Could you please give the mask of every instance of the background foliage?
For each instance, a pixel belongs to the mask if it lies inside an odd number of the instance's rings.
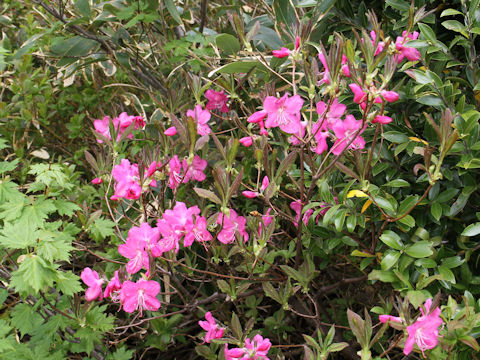
[[[479,1],[349,1],[345,0],[257,1],[5,0],[0,6],[0,69],[2,88],[0,95],[0,179],[0,358],[31,359],[93,358],[100,359],[162,358],[177,359],[223,359],[222,341],[204,344],[198,322],[208,310],[230,330],[226,339],[233,344],[260,332],[275,344],[268,355],[273,359],[360,358],[400,358],[402,349],[402,333],[377,326],[376,314],[400,313],[412,320],[426,299],[434,296],[446,322],[441,345],[428,354],[431,359],[472,359],[479,349],[479,255],[480,213],[478,207],[480,88],[479,53],[480,16]],[[267,140],[258,138],[252,147],[241,147],[237,139],[254,134],[245,119],[261,107],[264,97],[291,90],[293,72],[298,93],[313,104],[333,98],[331,88],[319,82],[323,68],[316,55],[326,49],[329,64],[338,66],[343,52],[361,76],[385,74],[389,89],[400,93],[400,100],[386,108],[394,122],[365,130],[366,149],[362,156],[352,151],[334,159],[315,155],[306,147],[294,148],[280,131]],[[158,312],[145,312],[143,318],[118,311],[119,305],[108,301],[86,302],[79,275],[87,265],[109,278],[126,263],[117,250],[132,225],[158,218],[178,200],[200,207],[213,234],[217,213],[231,207],[246,218],[250,241],[224,245],[216,240],[158,258],[156,278],[162,280],[161,307]],[[187,157],[194,153],[209,161],[204,183],[182,185],[177,191],[168,190],[166,177],[158,179],[160,186],[143,197],[141,202],[111,202],[111,168],[124,157],[143,165],[178,154]],[[388,63],[375,61],[366,43],[364,29],[392,42],[405,30],[419,30],[419,39],[407,43],[421,52],[419,63],[403,62],[389,76]],[[230,113],[212,112],[213,134],[201,140],[189,130],[185,113],[197,104],[205,104],[206,89],[224,90],[229,96]],[[134,131],[135,139],[97,144],[91,121],[124,112],[145,118],[145,131]],[[271,57],[271,51],[285,46],[293,49],[296,35],[301,37],[302,54],[293,70],[291,60]],[[272,181],[262,198],[242,198],[241,191],[256,188],[265,174]],[[362,116],[344,82],[338,97],[358,119]],[[262,236],[257,236],[260,218],[270,208],[274,209],[275,220]],[[297,220],[289,202],[302,198],[301,214],[314,210],[306,225]],[[179,131],[177,138],[166,137],[163,132],[173,124]],[[90,180],[99,176],[107,180],[100,186],[91,185]],[[325,201],[330,209],[317,220]]]

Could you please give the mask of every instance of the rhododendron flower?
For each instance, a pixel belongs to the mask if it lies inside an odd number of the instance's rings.
[[[82,281],[89,287],[85,293],[85,297],[87,301],[92,301],[96,299],[102,300],[102,289],[103,279],[100,279],[97,272],[87,267],[82,271],[81,276]]]
[[[226,104],[228,99],[223,90],[219,92],[210,89],[205,92],[205,96],[209,101],[206,106],[206,109],[211,110],[218,109],[222,112],[226,113],[230,110]]]
[[[119,141],[121,137],[124,132],[132,123],[134,124],[133,129],[135,130],[143,128],[145,126],[145,122],[141,116],[129,116],[125,111],[117,117],[111,120],[114,128],[117,133],[117,141]],[[102,120],[98,119],[94,121],[94,126],[95,130],[106,138],[111,139],[110,128],[110,117],[105,116]],[[129,134],[126,138],[133,139],[133,134]],[[102,143],[103,141],[97,138],[97,142]]]
[[[179,248],[179,242],[181,236],[178,235],[174,226],[171,226],[169,222],[163,219],[157,219],[157,228],[159,229],[161,236],[160,240],[158,241],[157,250],[161,256],[162,252],[167,252],[175,248],[175,251],[178,252]]]
[[[300,46],[300,37],[298,36],[296,36],[295,43],[295,51],[299,51],[298,50]]]
[[[397,37],[395,44],[396,48],[399,53],[396,55],[396,59],[399,64],[405,57],[410,61],[416,61],[420,60],[421,55],[417,48],[407,47],[404,45],[410,40],[416,40],[420,34],[416,30],[412,33],[408,33],[405,31],[403,31],[402,36]]]
[[[376,123],[385,124],[391,123],[393,121],[391,117],[383,115],[377,115],[372,121],[372,123]]]
[[[374,55],[375,56],[376,56],[383,51],[385,44],[383,41],[379,41],[376,48]],[[370,35],[372,39],[372,45],[375,45],[376,37],[376,33],[373,29],[370,33]]]
[[[96,185],[97,184],[101,184],[103,181],[103,179],[99,177],[95,178],[91,181],[91,183]]]
[[[145,250],[145,243],[137,237],[128,237],[126,243],[122,244],[118,246],[118,252],[123,256],[131,260],[127,264],[126,269],[129,274],[134,274],[144,267],[145,269],[149,270],[149,258],[148,254]]]
[[[139,227],[134,226],[129,230],[127,240],[132,239],[136,241],[143,246],[145,250],[150,250],[150,251],[154,257],[160,256],[157,249],[158,245],[158,241],[160,238],[160,231],[156,228],[152,228],[147,222],[143,222]]]
[[[251,199],[254,198],[258,197],[260,194],[259,192],[247,191],[242,191],[242,195],[246,197]]]
[[[296,226],[298,226],[298,223],[301,217],[301,212],[302,208],[300,199],[295,201],[290,202],[290,208],[295,211],[296,214],[294,224]],[[313,209],[308,209],[304,214],[302,220],[306,227],[307,226],[310,218],[313,213]]]
[[[272,51],[273,55],[274,56],[278,58],[282,58],[286,57],[290,54],[290,50],[287,48],[283,47],[279,50],[274,50]]]
[[[231,215],[227,216],[222,213],[219,214],[217,218],[217,224],[222,225],[222,229],[217,237],[219,241],[225,244],[232,243],[235,239],[235,233],[238,231],[240,235],[242,235],[244,239],[244,242],[248,242],[249,236],[245,229],[246,221],[245,217],[239,216],[233,209],[229,209]]]
[[[258,232],[260,238],[262,235],[262,229],[266,229],[273,221],[273,215],[270,215],[271,208],[269,208],[266,213],[265,215],[262,215],[261,220],[259,224],[259,227]]]
[[[365,101],[367,96],[367,95],[363,90],[358,84],[353,83],[348,85],[354,94],[354,98],[353,101],[358,104],[359,104]]]
[[[261,110],[254,113],[248,117],[247,122],[254,123],[259,123],[259,122],[264,120],[264,119],[268,114],[265,110]]]
[[[195,110],[188,110],[186,115],[193,118],[197,124],[197,133],[202,136],[209,134],[211,131],[210,126],[209,128],[208,121],[210,120],[211,116],[210,112],[207,110],[202,109],[201,105],[196,105],[194,109]]]
[[[136,164],[130,164],[129,160],[125,159],[122,159],[120,165],[115,165],[112,171],[112,177],[116,180],[114,195],[110,198],[113,200],[117,200],[121,198],[132,199],[138,199],[142,193],[142,189],[139,182],[140,180],[138,165]],[[156,186],[156,180],[151,180],[149,184],[151,186]],[[148,168],[146,173],[148,175]],[[155,165],[156,168],[156,162]]]
[[[114,271],[114,277],[110,280],[105,289],[103,296],[106,298],[111,297],[113,301],[118,301],[119,299],[119,292],[122,287],[122,283],[121,283],[119,278],[118,271]]]
[[[197,155],[195,155],[192,164],[188,165],[188,161],[184,159],[182,163],[185,174],[183,181],[183,183],[187,183],[192,178],[197,181],[202,181],[206,179],[206,174],[205,176],[204,171],[208,164],[206,160],[202,159]]]
[[[173,136],[177,134],[177,130],[175,126],[172,126],[170,127],[164,131],[164,134],[167,136]]]
[[[399,95],[397,92],[393,91],[382,90],[381,93],[382,97],[388,102],[395,102],[399,99]]]
[[[332,153],[335,155],[339,155],[352,140],[353,138],[353,142],[349,145],[349,149],[363,149],[365,146],[365,141],[360,135],[366,127],[362,127],[362,120],[356,120],[353,115],[347,115],[344,121],[340,121],[334,124],[333,130],[337,139],[332,148]],[[357,135],[354,139],[355,133]]]
[[[223,337],[224,332],[225,328],[219,327],[212,315],[211,312],[206,312],[205,317],[206,321],[202,321],[202,320],[198,322],[201,327],[207,332],[205,335],[205,341],[206,343],[210,343],[212,339],[219,339]]]
[[[313,124],[312,129],[313,135],[314,133],[314,138],[316,141],[316,145],[313,149],[314,153],[320,154],[324,152],[328,149],[328,145],[326,140],[329,136],[330,135],[328,131],[327,130],[327,124],[328,123],[324,122],[320,125],[321,120],[319,120],[319,122]]]
[[[342,68],[342,72],[343,72],[345,76],[349,78],[351,76],[350,71],[350,70],[347,63],[348,63],[348,58],[344,55],[342,55],[342,61],[341,59]]]
[[[321,122],[324,118],[328,129],[343,116],[346,110],[346,105],[339,103],[337,98],[335,98],[328,109],[328,111],[325,115],[325,111],[327,110],[327,105],[325,102],[321,101],[316,104],[316,110],[319,115],[319,122]]]
[[[123,305],[124,311],[131,313],[138,309],[141,317],[144,309],[151,311],[157,311],[161,306],[160,302],[156,297],[160,291],[160,287],[159,283],[153,280],[149,281],[141,279],[135,283],[130,281],[124,281],[120,294],[120,300]]]
[[[185,235],[184,242],[184,246],[188,246],[192,245],[194,240],[196,240],[199,242],[203,242],[212,240],[213,238],[209,231],[207,229],[207,222],[205,217],[201,216],[196,216],[195,223],[190,232]]]
[[[252,137],[248,136],[249,137],[244,137],[239,140],[240,144],[241,144],[246,147],[250,147],[253,143],[253,141]]]
[[[420,311],[422,315],[412,324],[407,327],[408,338],[405,343],[404,354],[407,355],[411,352],[415,343],[422,352],[423,356],[425,357],[424,351],[427,350],[432,349],[437,346],[439,333],[438,328],[443,324],[443,320],[440,317],[441,311],[439,307],[437,307],[431,311],[430,310],[432,303],[432,298],[426,300],[425,305],[425,311],[421,307]]]
[[[298,133],[301,127],[300,120],[300,111],[303,105],[303,100],[299,95],[295,95],[289,98],[287,93],[279,99],[272,96],[267,96],[263,103],[264,109],[268,115],[267,119],[265,123],[266,128],[280,127],[281,130],[287,133],[292,134]]]
[[[270,360],[267,356],[269,350],[271,346],[271,342],[268,338],[264,338],[257,333],[251,341],[249,338],[245,339],[245,343],[243,348],[238,348],[228,349],[228,345],[227,343],[224,350],[225,360],[233,360],[237,359],[246,360]]]
[[[182,165],[177,155],[174,155],[170,160],[168,165],[169,175],[168,186],[172,189],[174,189],[182,182],[183,178],[182,169],[183,171]]]
[[[318,55],[319,59],[324,67],[325,70],[324,71],[322,80],[319,82],[322,83],[330,84],[329,73],[329,69],[326,60],[325,56],[323,53],[319,53]]]

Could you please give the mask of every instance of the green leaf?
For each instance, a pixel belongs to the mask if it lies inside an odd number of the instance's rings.
[[[439,274],[440,274],[443,280],[450,282],[454,284],[456,283],[455,275],[453,273],[448,267],[442,265],[438,267]]]
[[[239,61],[237,62],[229,63],[214,70],[209,73],[207,77],[212,77],[215,73],[226,74],[231,74],[246,73],[250,72],[254,67],[256,71],[265,72],[266,74],[267,70],[263,64],[258,61]]]
[[[65,199],[58,199],[56,200],[55,201],[55,206],[59,215],[63,216],[65,215],[69,217],[71,217],[74,213],[74,211],[78,211],[82,209],[76,204],[72,202],[64,200]]]
[[[468,38],[468,34],[467,34],[465,25],[461,24],[459,21],[455,20],[449,20],[442,22],[442,25],[449,30],[450,30],[461,33],[463,35]]]
[[[448,189],[440,193],[436,199],[439,203],[443,203],[448,201],[454,198],[455,196],[459,191],[459,189],[451,188]]]
[[[82,286],[80,282],[80,277],[74,274],[70,271],[62,272],[57,270],[56,274],[55,281],[57,285],[56,288],[66,296],[71,296],[82,291]]]
[[[13,170],[18,166],[19,159],[16,159],[12,161],[1,161],[0,164],[0,174],[1,174],[12,171]]]
[[[379,280],[383,282],[394,282],[399,280],[398,278],[393,272],[389,271],[377,270],[373,270],[368,276],[368,280]]]
[[[386,230],[380,237],[380,240],[390,247],[397,250],[402,250],[404,246],[399,236],[394,232],[390,230]]]
[[[390,131],[383,133],[382,137],[387,140],[394,143],[401,143],[408,142],[409,140],[408,136],[407,136],[403,133],[395,131]]]
[[[465,259],[463,259],[459,256],[455,256],[451,257],[442,259],[442,263],[441,265],[448,268],[453,268],[461,266],[465,261]]]
[[[424,258],[429,256],[433,254],[433,252],[431,248],[431,243],[427,241],[420,241],[410,246],[405,249],[405,253],[412,257],[417,258]]]
[[[461,235],[464,236],[469,236],[467,237],[475,236],[479,234],[480,234],[480,222],[475,223],[471,224],[464,229]]]
[[[421,104],[422,104],[430,106],[439,107],[441,104],[442,106],[442,101],[440,97],[433,95],[426,95],[415,100]]]
[[[54,55],[59,56],[78,57],[82,57],[86,56],[90,53],[95,50],[99,47],[99,43],[97,41],[79,36],[75,36],[67,39],[63,39],[54,43],[51,47],[50,50]]]
[[[89,232],[90,230],[91,234],[95,241],[99,241],[103,240],[109,236],[115,235],[114,234],[113,228],[115,227],[115,223],[112,221],[108,219],[99,218],[95,220],[95,221],[89,228]]]
[[[463,13],[457,10],[453,9],[445,9],[447,10],[443,10],[440,16],[441,17],[447,16],[460,15],[464,15]]]
[[[89,2],[89,0],[76,0],[75,2],[75,6],[82,16],[86,18],[90,18],[91,10]]]
[[[407,292],[407,295],[410,302],[414,307],[418,309],[419,306],[423,304],[426,299],[428,298],[423,291],[417,290],[411,290]]]
[[[56,208],[53,200],[38,196],[34,201],[33,205],[29,205],[25,206],[22,212],[22,216],[20,217],[19,221],[23,222],[26,224],[31,224],[38,227],[42,227],[45,221],[48,217],[48,215],[56,211]]]
[[[18,303],[14,308],[11,314],[11,323],[14,327],[20,331],[22,337],[26,334],[33,334],[34,330],[42,324],[44,320],[41,315],[34,310],[33,307],[25,303]]]
[[[430,210],[432,215],[437,221],[441,218],[442,214],[442,207],[440,203],[436,202],[434,202],[433,204],[432,202],[431,208]]]
[[[410,183],[405,180],[401,179],[395,179],[393,180],[388,182],[383,186],[396,187],[394,188],[403,187],[410,187]]]
[[[35,246],[39,237],[40,237],[40,232],[35,224],[29,223],[25,223],[21,221],[18,221],[13,224],[6,222],[3,229],[1,230],[0,241],[0,245],[7,248],[12,249],[26,249]]]
[[[418,24],[418,25],[421,32],[427,40],[434,42],[436,41],[436,37],[434,32],[428,25],[421,23]]]
[[[336,230],[340,232],[343,228],[344,222],[345,222],[345,218],[347,211],[346,209],[341,209],[343,210],[338,211],[335,216],[334,222]]]
[[[273,0],[273,8],[275,15],[275,20],[284,24],[286,30],[292,33],[292,27],[298,22],[295,15],[295,11],[291,4],[290,0]]]
[[[21,293],[34,294],[38,293],[39,290],[43,290],[47,287],[53,285],[53,279],[55,278],[56,272],[49,264],[48,266],[41,257],[33,255],[28,255],[20,264],[17,270],[13,271],[10,283],[10,287]]]
[[[177,9],[173,1],[174,0],[165,0],[165,4],[168,11],[172,17],[178,25],[182,25],[183,23],[180,14]]]
[[[230,34],[219,34],[215,39],[217,46],[224,54],[229,55],[234,55],[238,53],[240,51],[241,47],[239,42],[237,38],[234,36]]]
[[[387,199],[377,196],[373,198],[374,202],[375,203],[388,213],[393,214],[395,213],[395,208]]]
[[[388,270],[397,263],[401,255],[401,253],[397,251],[388,249],[384,254],[381,262],[381,266],[382,270]]]

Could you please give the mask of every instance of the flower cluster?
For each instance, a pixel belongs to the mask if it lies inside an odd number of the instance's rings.
[[[111,140],[112,138],[110,132],[110,122],[112,122],[114,130],[117,134],[116,140],[119,141],[124,132],[128,128],[133,124],[133,130],[142,129],[145,125],[144,119],[140,116],[134,116],[128,115],[125,111],[116,117],[112,120],[110,117],[106,116],[102,119],[94,120],[94,125],[95,131],[107,138]],[[131,132],[126,138],[133,139],[133,135]],[[104,142],[100,139],[97,139],[97,142],[102,143]]]
[[[97,272],[87,267],[81,272],[81,278],[85,284],[89,287],[86,292],[86,297],[87,301],[92,301],[98,298],[100,300],[104,297],[110,297],[115,301],[120,303],[125,311],[129,313],[139,310],[141,316],[144,309],[151,311],[157,311],[161,306],[160,301],[156,298],[160,290],[160,286],[158,282],[151,280],[150,281],[141,279],[136,282],[128,281],[121,283],[117,271],[106,287],[105,291],[102,295],[102,285],[105,281],[100,278]]]
[[[130,161],[126,159],[122,159],[120,164],[113,167],[112,172],[112,176],[116,182],[114,186],[114,194],[111,198],[111,200],[118,200],[122,198],[129,199],[138,199],[143,191],[142,185],[147,187],[149,186],[154,187],[158,186],[152,175],[155,173],[156,169],[161,167],[161,163],[152,162],[148,168],[144,173],[144,179],[143,184],[140,183],[140,177],[138,164],[130,164]]]
[[[408,336],[404,348],[404,354],[407,355],[413,350],[414,344],[416,344],[425,358],[425,350],[429,350],[435,348],[438,344],[439,331],[438,328],[444,323],[440,316],[441,312],[440,308],[437,307],[431,311],[432,302],[432,298],[426,300],[424,307],[426,309],[420,308],[421,316],[417,318],[417,320],[406,328]],[[390,321],[400,323],[404,323],[403,318],[387,315],[380,315],[379,320],[383,323]]]
[[[253,337],[252,341],[250,338],[245,339],[244,347],[240,348],[235,348],[229,349],[227,344],[225,345],[224,354],[226,360],[270,360],[267,356],[269,350],[271,346],[271,342],[268,338],[264,338],[258,334]]]
[[[207,332],[204,339],[206,343],[210,343],[212,339],[219,339],[223,337],[224,332],[225,328],[223,328],[219,327],[212,315],[211,312],[206,312],[205,317],[206,321],[199,321],[199,325]]]
[[[177,155],[174,155],[170,160],[168,164],[168,172],[169,176],[168,185],[171,189],[176,189],[180,183],[186,183],[193,179],[193,180],[197,181],[201,181],[205,180],[206,176],[204,173],[204,171],[207,166],[207,161],[202,159],[198,155],[194,156],[193,160],[190,164],[185,158],[181,162]]]
[[[235,239],[235,235],[237,232],[244,238],[244,242],[248,242],[249,236],[245,229],[246,221],[244,217],[238,215],[233,209],[229,209],[229,215],[226,215],[220,212],[217,218],[217,224],[221,225],[222,229],[217,236],[218,240],[223,243],[226,244],[232,243]]]

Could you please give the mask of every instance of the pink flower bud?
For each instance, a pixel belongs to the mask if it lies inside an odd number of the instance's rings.
[[[98,185],[96,184],[101,184],[103,181],[103,179],[99,177],[95,178],[90,182],[93,184]]]
[[[172,126],[165,130],[164,134],[167,136],[173,136],[177,134],[177,130],[175,126]]]
[[[252,137],[244,137],[239,140],[242,145],[246,147],[250,147],[253,143],[253,141]]]
[[[348,85],[354,94],[354,102],[358,104],[362,103],[366,98],[366,94],[363,90],[358,84],[353,83]]]
[[[399,99],[399,95],[397,92],[393,91],[388,91],[385,90],[381,91],[381,93],[382,97],[388,102],[394,102],[398,100]]]
[[[296,52],[299,48],[300,44],[300,38],[298,35],[295,40],[295,50]]]
[[[392,122],[392,118],[384,115],[377,115],[373,121],[371,122],[374,123],[387,124]]]
[[[401,323],[403,320],[399,317],[397,317],[389,315],[379,315],[379,319],[381,323],[386,323],[388,321],[397,322]]]
[[[273,55],[274,56],[278,58],[282,58],[286,57],[290,54],[290,50],[287,48],[283,47],[279,50],[274,50],[272,51]]]
[[[265,176],[262,181],[261,190],[261,191],[265,191],[269,185],[269,180],[268,176]]]
[[[253,199],[251,198],[256,198],[259,194],[258,192],[248,191],[243,191],[242,194],[243,195],[248,198]]]
[[[257,123],[261,121],[267,116],[267,112],[262,110],[263,111],[258,111],[254,113],[248,117],[247,122],[252,123]]]

